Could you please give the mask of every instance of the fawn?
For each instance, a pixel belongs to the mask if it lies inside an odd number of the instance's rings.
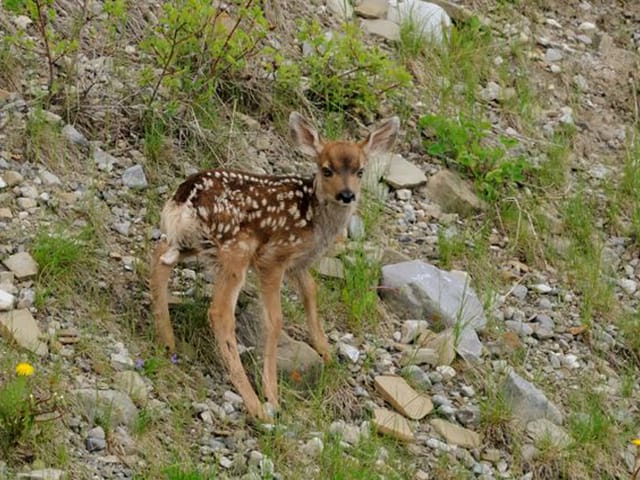
[[[153,255],[150,282],[153,312],[158,340],[172,352],[176,347],[168,309],[167,287],[172,268],[185,256],[198,253],[206,256],[216,271],[215,287],[208,318],[224,363],[232,383],[243,399],[247,410],[252,417],[263,420],[269,417],[269,409],[262,405],[249,380],[240,360],[235,333],[235,306],[249,266],[257,273],[263,307],[265,336],[263,380],[263,394],[274,409],[278,407],[276,359],[278,341],[282,327],[281,286],[285,274],[295,285],[303,301],[312,345],[327,363],[331,360],[328,343],[317,313],[316,285],[308,269],[344,230],[358,199],[362,174],[370,154],[389,150],[396,138],[400,123],[397,117],[390,118],[360,143],[344,141],[323,142],[311,124],[298,113],[292,112],[289,119],[290,135],[303,153],[315,158],[318,169],[312,179],[293,176],[270,176],[223,170],[210,170],[195,174],[182,183],[163,209],[161,217],[162,237]]]

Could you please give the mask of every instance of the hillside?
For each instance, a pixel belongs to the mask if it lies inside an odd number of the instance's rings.
[[[640,382],[640,3],[635,1],[481,0],[440,1],[330,0],[128,2],[124,0],[5,0],[0,7],[0,465],[1,479],[373,479],[630,479],[640,468]],[[326,366],[310,345],[301,298],[288,282],[283,290],[284,333],[280,343],[280,409],[270,424],[251,420],[223,368],[207,318],[216,273],[197,256],[175,267],[170,283],[171,316],[178,343],[177,354],[168,356],[156,341],[148,285],[151,255],[160,238],[160,211],[185,177],[209,168],[239,169],[258,174],[314,176],[317,166],[294,148],[287,123],[293,110],[311,120],[324,138],[360,140],[394,114],[401,119],[400,135],[391,154],[372,157],[363,176],[364,194],[344,236],[312,270],[334,362]],[[263,334],[259,289],[251,273],[237,304],[238,336],[244,365],[259,389]],[[420,22],[422,8],[431,20]]]

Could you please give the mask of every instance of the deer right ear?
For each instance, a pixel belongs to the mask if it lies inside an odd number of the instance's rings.
[[[303,116],[296,112],[290,113],[289,121],[290,135],[295,143],[304,154],[315,157],[319,155],[323,149],[323,145],[319,137],[317,132],[310,123]]]

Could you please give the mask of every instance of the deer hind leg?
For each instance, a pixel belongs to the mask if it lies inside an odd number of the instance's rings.
[[[278,408],[277,348],[282,328],[283,320],[281,304],[281,288],[284,272],[282,268],[274,267],[267,271],[258,271],[264,315],[265,338],[264,351],[263,379],[263,391],[267,400],[274,408]]]
[[[327,339],[320,319],[317,312],[317,288],[312,276],[307,270],[299,270],[292,273],[291,277],[303,301],[311,342],[316,351],[321,355],[326,363],[331,363],[331,356]]]
[[[225,255],[225,258],[218,258],[218,267],[216,279],[216,286],[209,312],[209,321],[217,342],[220,353],[233,385],[243,399],[248,412],[253,417],[266,421],[268,418],[256,393],[251,385],[239,355],[235,329],[235,308],[240,291],[244,282],[249,262],[248,255]]]
[[[156,335],[158,342],[164,346],[171,352],[175,351],[175,339],[173,330],[170,319],[168,304],[168,284],[173,267],[180,260],[180,255],[174,255],[175,251],[169,248],[168,242],[163,238],[154,251],[151,264],[150,281],[149,281],[152,300],[152,309],[154,318]],[[169,263],[164,255],[168,253],[171,258]]]

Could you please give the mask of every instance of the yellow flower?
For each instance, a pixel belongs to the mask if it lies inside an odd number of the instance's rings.
[[[639,439],[635,439],[630,442],[637,446],[640,446],[640,437]]]
[[[22,362],[17,365],[15,369],[17,375],[20,376],[29,376],[33,375],[35,370],[33,366],[31,364],[24,362]]]

